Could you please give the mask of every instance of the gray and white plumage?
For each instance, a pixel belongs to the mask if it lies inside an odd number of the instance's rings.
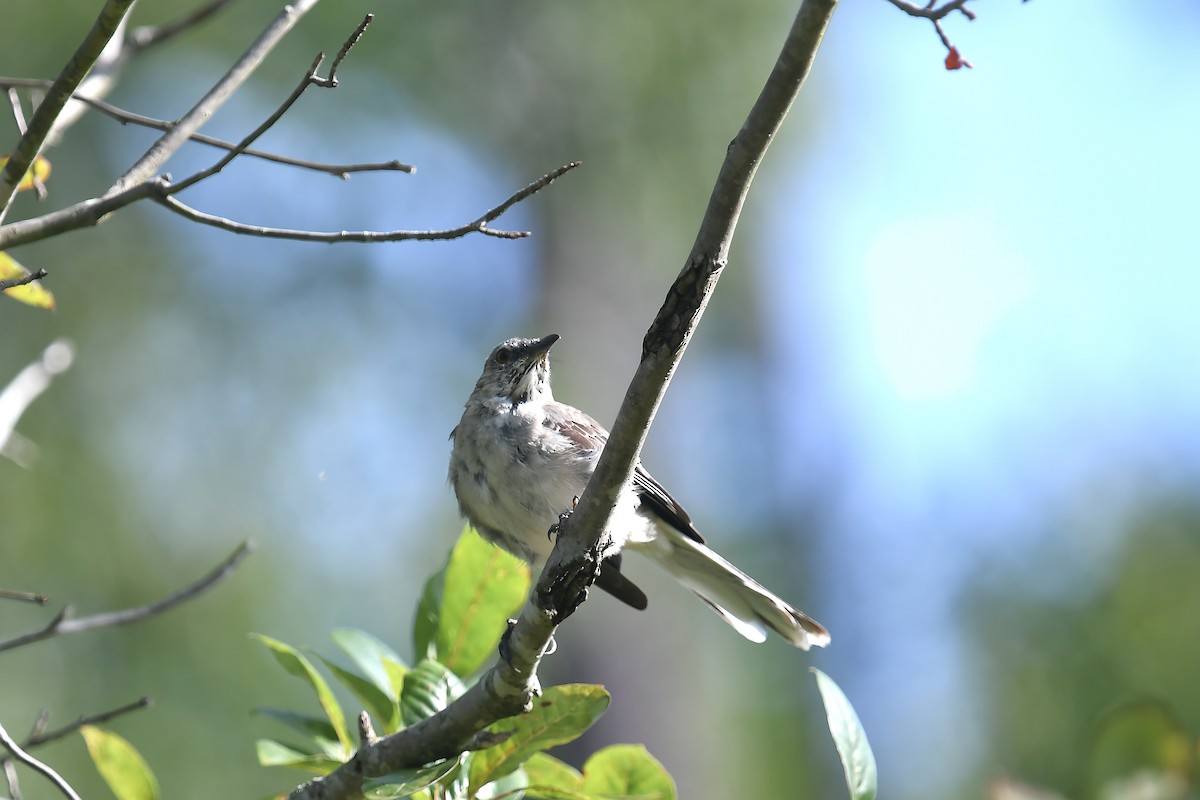
[[[585,412],[553,400],[548,352],[559,336],[552,335],[539,339],[512,338],[500,344],[490,354],[453,433],[449,477],[463,515],[487,539],[536,566],[544,564],[554,545],[546,533],[584,491],[609,433]],[[646,595],[619,572],[621,553],[628,550],[650,558],[703,600],[743,637],[762,643],[771,629],[796,647],[825,646],[831,637],[819,623],[786,603],[708,547],[684,508],[638,463],[629,489],[621,493],[607,531],[612,540],[597,585],[635,608],[646,608]]]

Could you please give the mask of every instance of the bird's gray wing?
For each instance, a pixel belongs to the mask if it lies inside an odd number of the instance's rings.
[[[602,425],[584,412],[561,403],[550,403],[546,405],[544,424],[569,440],[573,446],[582,452],[600,452],[607,440],[608,434]],[[607,557],[603,562],[595,585],[623,602],[638,610],[644,610],[648,603],[645,593],[635,584],[620,572],[621,554]]]
[[[700,543],[704,543],[704,539],[681,504],[639,463],[635,468],[632,483],[643,507],[688,537]],[[601,451],[607,441],[608,433],[605,428],[587,414],[570,406],[555,402],[546,405],[546,423],[571,441],[578,449],[586,451]]]

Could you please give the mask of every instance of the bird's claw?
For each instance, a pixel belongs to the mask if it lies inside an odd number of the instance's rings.
[[[573,496],[571,509],[565,511],[560,514],[557,522],[548,529],[547,536],[549,541],[555,541],[560,534],[563,528],[571,516],[578,503],[579,496]]]
[[[520,674],[520,670],[513,664],[512,655],[512,646],[511,639],[513,631],[517,621],[514,619],[507,619],[507,626],[498,643],[498,654],[505,664]]]

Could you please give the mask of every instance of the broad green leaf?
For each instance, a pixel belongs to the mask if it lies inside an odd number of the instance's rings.
[[[325,743],[341,749],[333,726],[325,719],[288,710],[272,708],[256,708],[255,713],[275,720],[313,739],[322,749],[328,751]]]
[[[256,742],[256,753],[260,765],[287,767],[318,775],[328,774],[340,766],[342,761],[322,753],[303,752],[274,740],[261,739]]]
[[[389,733],[395,730],[399,723],[399,704],[383,693],[373,682],[358,674],[346,669],[327,659],[320,657],[322,661],[336,679],[350,690],[363,705],[370,712],[379,720],[384,728],[384,733]]]
[[[430,660],[424,660],[406,674],[400,700],[401,718],[404,725],[410,726],[440,711],[465,692],[465,688],[459,678],[440,663]]]
[[[507,621],[526,599],[531,581],[529,568],[524,562],[482,539],[477,533],[468,528],[463,532],[452,552],[446,569],[435,639],[439,660],[462,678],[475,673],[496,650],[497,642],[506,629]]]
[[[411,796],[444,778],[460,764],[459,759],[449,759],[415,769],[404,770],[374,778],[367,778],[364,782],[362,791],[366,800],[390,800]]]
[[[117,734],[86,724],[79,729],[91,758],[104,780],[118,800],[158,800],[159,788],[155,777],[144,760],[134,747]]]
[[[527,760],[523,767],[529,779],[531,785],[542,787],[554,787],[574,790],[582,786],[582,775],[568,764],[546,753],[536,753]]]
[[[30,167],[17,186],[17,192],[26,191],[34,188],[37,182],[44,184],[51,172],[51,163],[42,156],[36,156]],[[0,170],[4,169],[10,160],[10,156],[1,156],[0,161]]]
[[[1184,779],[1184,785],[1194,769],[1195,759],[1192,741],[1186,730],[1168,708],[1156,702],[1138,702],[1120,708],[1103,721],[1092,750],[1089,777],[1093,797],[1111,795],[1116,785],[1138,776],[1145,782],[1153,775],[1168,776],[1175,775]]]
[[[347,757],[353,751],[343,712],[327,683],[307,658],[292,647],[282,642],[260,634],[251,635],[267,646],[285,671],[306,681],[314,691],[321,706],[334,729]]]
[[[363,675],[391,700],[399,697],[400,683],[394,683],[393,679],[399,666],[401,676],[407,669],[402,659],[387,645],[378,639],[362,631],[353,629],[336,629],[331,634],[331,638],[352,660],[358,667]]]
[[[501,721],[490,728],[493,732],[512,731],[512,736],[499,744],[473,754],[470,769],[470,790],[472,794],[479,788],[513,771],[535,753],[572,741],[590,727],[606,710],[610,701],[609,693],[601,686],[580,684],[570,684],[548,688],[535,703],[533,710],[522,716]]]
[[[876,797],[878,780],[876,762],[863,728],[849,700],[833,680],[819,670],[812,668],[825,708],[830,731],[843,765],[851,800],[872,800]]]
[[[673,779],[663,766],[642,745],[614,745],[603,749],[592,755],[584,764],[582,790],[587,796],[624,797],[635,797],[639,800],[675,800],[677,793]]]
[[[52,311],[55,307],[55,300],[52,294],[42,286],[39,280],[34,282],[4,290],[4,293],[13,299],[28,305]],[[31,273],[5,252],[0,252],[0,280],[10,280],[27,277]]]
[[[482,787],[471,797],[477,800],[507,800],[524,797],[529,784],[528,776],[523,769],[519,768],[507,775]],[[463,785],[462,794],[466,797],[468,787]]]
[[[414,657],[419,660],[424,659],[438,659],[436,640],[444,581],[446,569],[444,567],[426,581],[415,615],[413,627],[413,637]]]

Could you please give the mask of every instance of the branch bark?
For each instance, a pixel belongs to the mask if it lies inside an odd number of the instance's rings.
[[[363,745],[352,759],[334,772],[303,784],[290,794],[291,800],[325,800],[360,796],[364,779],[461,753],[476,732],[525,708],[539,690],[535,671],[563,614],[557,609],[578,599],[564,595],[586,584],[588,554],[596,552],[621,487],[629,481],[652,417],[726,263],[737,221],[757,168],[807,75],[838,0],[803,0],[774,69],[736,137],[731,141],[691,253],[644,339],[642,357],[596,469],[572,517],[567,521],[533,594],[510,633],[511,665],[499,660],[470,691],[440,713],[402,731]]]

